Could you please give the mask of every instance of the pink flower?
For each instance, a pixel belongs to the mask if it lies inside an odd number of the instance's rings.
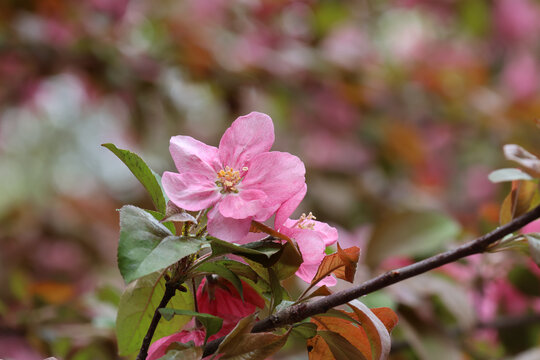
[[[271,217],[284,202],[299,191],[305,183],[305,167],[297,157],[287,153],[269,151],[274,141],[274,130],[271,118],[265,114],[254,112],[235,120],[229,129],[225,131],[218,148],[207,145],[188,136],[174,136],[170,142],[170,151],[179,173],[165,172],[162,180],[164,189],[167,195],[174,204],[186,210],[195,211],[212,207],[208,214],[208,232],[212,235],[227,241],[238,241],[248,234],[252,220],[264,221]]]
[[[224,319],[222,328],[218,334],[225,335],[233,328],[239,320],[255,312],[257,308],[264,308],[265,304],[263,299],[253,288],[242,280],[243,290],[243,300],[234,286],[228,281],[220,277],[216,282],[208,282],[204,278],[199,287],[197,293],[198,312],[214,315]]]
[[[205,337],[205,331],[202,329],[193,329],[189,331],[182,331],[178,333],[168,336],[159,339],[152,344],[149,349],[148,352],[147,360],[156,360],[162,357],[166,354],[168,348],[173,342],[187,343],[190,341],[194,342],[195,346],[199,346],[203,345]]]
[[[290,199],[277,211],[275,221],[275,228],[282,233],[293,239],[297,242],[300,251],[304,260],[295,274],[303,280],[310,284],[317,272],[318,268],[325,256],[325,251],[326,247],[337,242],[338,237],[338,233],[336,229],[323,222],[316,221],[314,216],[310,213],[307,215],[303,214],[298,220],[289,219],[288,217],[298,205],[305,195],[307,189],[305,185],[301,191]],[[328,276],[317,284],[331,286],[336,285],[337,281],[333,276]]]

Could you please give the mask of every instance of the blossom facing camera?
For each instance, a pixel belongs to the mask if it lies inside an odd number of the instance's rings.
[[[275,139],[272,119],[267,115],[255,111],[247,115],[237,118],[225,132],[217,148],[203,143],[188,136],[175,136],[170,139],[170,152],[179,173],[167,172],[163,174],[162,183],[166,194],[176,206],[191,211],[209,209],[207,229],[210,234],[227,241],[239,241],[248,234],[252,220],[264,221],[271,217],[289,198],[300,191],[305,184],[305,167],[301,160],[297,157],[285,152],[269,151]]]

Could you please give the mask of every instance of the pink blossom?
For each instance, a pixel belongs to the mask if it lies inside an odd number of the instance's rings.
[[[225,131],[218,148],[204,144],[188,136],[176,136],[171,138],[170,151],[179,173],[165,172],[163,176],[163,187],[170,200],[179,207],[191,211],[213,208],[208,212],[208,232],[212,235],[227,241],[238,241],[248,234],[252,220],[264,221],[271,217],[284,202],[299,191],[305,183],[305,167],[297,157],[288,153],[269,151],[274,141],[274,130],[271,118],[265,114],[253,112],[235,120],[229,129]]]
[[[234,327],[239,320],[255,312],[257,308],[263,308],[265,304],[262,298],[253,288],[242,280],[243,290],[243,300],[234,286],[227,280],[221,278],[215,282],[208,282],[204,278],[198,289],[197,294],[198,311],[202,313],[206,313],[220,317],[224,319],[223,327],[218,334],[225,335]]]
[[[540,232],[540,219],[538,219],[526,225],[521,229],[521,233],[524,234]]]
[[[295,220],[289,219],[288,217],[298,205],[305,195],[307,189],[305,185],[301,191],[290,199],[277,211],[275,221],[275,228],[282,233],[293,239],[297,242],[300,251],[304,260],[295,274],[303,280],[310,284],[317,272],[318,268],[325,256],[325,251],[326,247],[337,242],[338,237],[338,233],[336,229],[323,222],[316,221],[314,216],[310,213],[307,215],[303,214],[299,219]],[[328,276],[317,284],[331,286],[336,285],[337,281],[333,276]]]
[[[203,345],[205,337],[205,331],[202,329],[193,329],[189,331],[182,331],[178,333],[168,336],[159,339],[152,344],[149,349],[148,352],[147,360],[156,360],[162,357],[166,354],[168,348],[171,344],[175,342],[186,343],[193,341],[195,346],[199,346]]]

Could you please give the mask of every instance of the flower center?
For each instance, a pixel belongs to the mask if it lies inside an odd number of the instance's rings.
[[[314,230],[315,223],[311,220],[315,220],[317,218],[311,213],[313,212],[309,212],[307,216],[304,212],[295,224],[294,226],[299,228],[304,229]]]
[[[225,169],[220,170],[217,175],[216,185],[221,188],[221,193],[229,193],[231,192],[238,193],[238,188],[237,190],[236,185],[240,183],[243,178],[243,174],[248,170],[247,166],[242,168],[242,173],[239,171],[229,167],[230,166],[226,166]]]

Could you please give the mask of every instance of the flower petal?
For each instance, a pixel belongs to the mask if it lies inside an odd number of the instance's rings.
[[[274,223],[274,227],[279,230],[282,225],[283,225],[293,212],[294,212],[305,196],[307,191],[307,185],[304,183],[303,187],[294,195],[282,204],[280,208],[277,210]]]
[[[320,235],[316,232],[311,230],[305,229],[297,229],[297,231],[294,231],[293,236],[297,243],[300,251],[304,260],[303,264],[315,264],[318,266],[322,261],[325,256],[325,245],[323,240]]]
[[[259,221],[264,221],[274,214],[281,205],[299,192],[305,184],[305,166],[299,158],[288,153],[280,152],[268,152],[255,156],[249,164],[249,169],[241,184],[242,189],[249,190],[254,189],[264,191],[267,196],[264,206],[261,210],[254,218]]]
[[[257,112],[251,112],[250,114],[243,116],[237,118],[225,132],[219,144],[219,157],[223,166],[227,165],[234,169],[239,170],[246,165],[255,155],[269,151],[274,141],[274,129],[272,121],[268,115]]]
[[[325,244],[325,246],[328,246],[333,244],[337,242],[338,238],[338,233],[337,229],[331,226],[330,226],[326,223],[312,220],[313,225],[313,231],[315,231],[319,233]]]
[[[174,161],[176,167],[180,173],[191,172],[207,176],[211,179],[215,178],[217,173],[221,168],[218,155],[218,149],[214,147],[205,144],[191,137],[178,135],[171,138],[169,150]]]
[[[209,234],[223,240],[231,242],[239,241],[247,235],[249,231],[252,219],[251,218],[243,219],[236,219],[224,217],[218,210],[216,206],[208,212],[208,220],[207,229]]]
[[[205,209],[215,204],[221,197],[218,187],[210,180],[206,176],[194,173],[186,173],[180,174],[169,172],[164,172],[162,179],[162,184],[165,192],[171,201],[177,206],[185,210],[194,211]]]
[[[219,204],[219,212],[225,217],[237,219],[244,219],[255,215],[263,205],[263,203],[266,198],[266,194],[259,190],[242,190],[237,194],[227,194]]]

